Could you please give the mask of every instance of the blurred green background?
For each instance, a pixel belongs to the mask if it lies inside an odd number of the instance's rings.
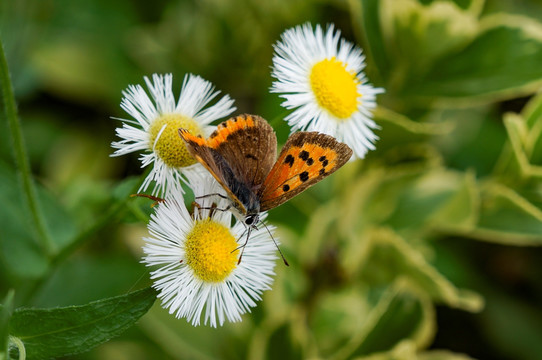
[[[142,1],[116,0],[1,0],[0,33],[11,72],[28,156],[49,230],[58,252],[48,256],[42,252],[18,181],[7,121],[0,122],[0,296],[15,288],[15,306],[52,307],[82,304],[149,286],[148,271],[139,261],[150,209],[148,200],[127,197],[136,190],[142,174],[137,155],[109,158],[115,128],[121,124],[110,117],[128,117],[119,107],[122,90],[154,73],[173,73],[175,95],[185,73],[197,73],[236,100],[237,113],[256,113],[271,121],[282,144],[289,133],[278,96],[269,93],[272,46],[285,29],[306,22],[337,25],[345,38],[360,45],[367,56],[367,74],[372,83],[385,89],[375,115],[381,140],[365,160],[348,164],[332,177],[270,213],[290,266],[277,262],[275,286],[242,322],[217,329],[189,326],[184,319],[177,320],[159,306],[159,302],[126,333],[83,354],[63,357],[67,359],[288,359],[311,358],[334,359],[542,359],[542,95],[536,94],[542,87],[542,2],[537,0],[312,0],[244,0]]]

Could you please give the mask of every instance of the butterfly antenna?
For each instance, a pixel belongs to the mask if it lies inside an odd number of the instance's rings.
[[[218,193],[211,193],[204,195],[195,197],[195,199],[201,199],[214,196],[217,196],[223,199],[228,199],[228,197],[222,194]]]
[[[286,266],[289,266],[289,264],[283,254],[280,248],[274,238],[272,234],[264,222],[262,220],[261,224],[262,223],[271,237],[281,257],[283,261]]]

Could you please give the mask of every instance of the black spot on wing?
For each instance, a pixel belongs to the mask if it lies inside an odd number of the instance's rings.
[[[247,154],[246,153],[245,158],[253,159],[254,160],[258,160],[256,156],[252,154]]]
[[[300,180],[303,182],[307,181],[309,178],[309,173],[306,171],[302,172],[299,176]]]
[[[325,157],[327,156],[321,156],[319,159],[319,160],[322,164],[323,167],[326,167],[327,166],[329,162],[327,158]]]
[[[314,161],[312,158],[308,158],[306,161],[306,164],[309,166],[313,165]]]
[[[290,165],[288,166],[292,167],[294,163],[294,157],[290,154],[288,155],[287,155],[284,161],[284,163]]]
[[[300,158],[304,161],[306,161],[309,157],[309,153],[306,151],[304,150],[299,153],[299,158]]]
[[[290,190],[290,186],[287,184],[285,184],[282,189],[283,189],[284,192],[286,192]]]

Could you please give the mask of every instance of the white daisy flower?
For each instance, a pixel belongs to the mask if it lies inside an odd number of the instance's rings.
[[[367,82],[365,75],[362,71],[365,65],[361,49],[342,39],[339,45],[340,32],[330,25],[325,33],[318,24],[314,32],[311,24],[307,24],[286,30],[281,36],[281,40],[274,46],[275,51],[272,74],[277,80],[272,84],[271,92],[282,93],[281,97],[286,99],[282,105],[288,109],[297,108],[285,118],[294,131],[301,130],[318,131],[335,137],[350,146],[354,153],[353,158],[363,158],[368,150],[374,149],[374,143],[378,138],[371,130],[378,127],[372,119],[372,111],[376,105],[376,94],[382,93],[383,89],[374,87]]]
[[[153,165],[152,169],[139,190],[141,192],[146,190],[153,181],[155,183],[152,191],[153,195],[165,195],[167,191],[179,188],[183,180],[181,174],[204,168],[194,159],[190,155],[178,133],[178,128],[185,128],[197,135],[207,136],[214,131],[215,126],[209,126],[211,122],[229,115],[234,111],[233,102],[227,94],[210,107],[203,108],[219,94],[210,82],[191,74],[185,75],[179,98],[176,104],[172,89],[172,74],[160,75],[154,74],[151,81],[148,77],[144,78],[150,95],[139,85],[131,85],[124,91],[121,106],[135,120],[119,119],[123,122],[122,127],[116,129],[116,133],[123,140],[112,143],[112,147],[117,149],[112,156],[118,156],[137,151],[144,151],[140,158],[143,167]]]
[[[197,200],[201,208],[195,207],[192,216],[188,211],[181,196],[172,193],[158,207],[149,224],[150,237],[143,239],[147,242],[143,249],[146,255],[143,261],[147,266],[160,266],[150,274],[154,282],[153,287],[157,289],[163,306],[178,318],[185,318],[195,326],[199,325],[202,320],[204,324],[214,327],[223,325],[225,321],[236,322],[241,320],[241,315],[251,310],[261,298],[262,291],[269,289],[273,279],[276,256],[276,248],[268,232],[264,227],[254,230],[244,250],[242,261],[238,263],[240,252],[239,246],[245,244],[245,225],[239,221],[231,227],[232,214],[228,211],[209,209],[215,203],[217,208],[225,208],[229,202],[216,196],[202,198]],[[223,192],[222,188],[210,177],[190,176],[190,183],[196,196]],[[274,226],[267,226],[272,233]]]

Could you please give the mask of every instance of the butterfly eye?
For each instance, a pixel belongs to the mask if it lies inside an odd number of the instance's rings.
[[[251,225],[255,222],[256,218],[256,215],[250,215],[245,218],[245,224],[250,226]]]

